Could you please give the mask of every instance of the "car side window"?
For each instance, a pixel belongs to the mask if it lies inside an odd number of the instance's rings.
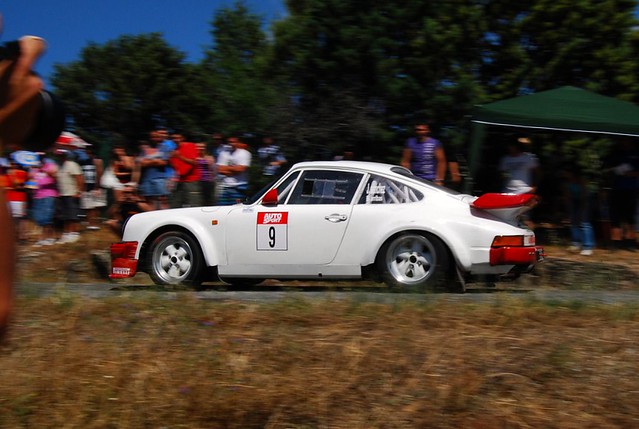
[[[359,185],[363,177],[363,174],[339,171],[311,170],[303,173],[298,181],[287,204],[350,204]]]
[[[422,193],[400,182],[391,179],[376,175],[371,175],[368,180],[360,198],[358,204],[402,204],[420,201],[423,197]]]

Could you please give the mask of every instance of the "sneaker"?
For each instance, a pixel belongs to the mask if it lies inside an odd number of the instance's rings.
[[[56,244],[63,244],[68,243],[70,238],[70,234],[66,233],[63,233],[61,237],[56,241]]]
[[[87,226],[86,229],[92,231],[96,231],[102,229],[98,226],[90,225],[91,226]]]
[[[78,233],[64,233],[59,240],[57,240],[56,244],[61,244],[72,243],[78,241],[80,237]]]
[[[572,252],[576,252],[580,250],[580,246],[576,245],[572,245],[568,247],[568,250]]]
[[[589,249],[585,249],[580,252],[580,255],[585,256],[591,256],[593,254],[593,250]]]

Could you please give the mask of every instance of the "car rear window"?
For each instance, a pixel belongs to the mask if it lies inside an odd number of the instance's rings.
[[[376,175],[371,175],[368,180],[363,192],[357,204],[402,204],[420,201],[423,199],[423,194],[419,191],[409,186],[395,180]]]

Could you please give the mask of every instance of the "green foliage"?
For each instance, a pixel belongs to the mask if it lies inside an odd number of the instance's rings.
[[[202,91],[210,102],[209,117],[206,122],[209,128],[214,131],[219,131],[225,134],[264,133],[270,129],[268,111],[275,102],[276,94],[267,70],[268,45],[265,33],[261,30],[262,19],[249,11],[243,3],[239,2],[232,8],[224,8],[217,12],[212,23],[212,35],[214,43],[206,52],[206,60],[198,67],[204,83]]]
[[[286,148],[289,160],[329,158],[351,148],[358,158],[397,162],[410,126],[421,117],[432,121],[445,143],[462,150],[468,141],[468,117],[474,105],[569,84],[634,102],[639,101],[639,40],[634,0],[533,0],[525,3],[502,0],[414,1],[344,0],[287,0],[288,16],[266,28],[263,17],[253,14],[241,0],[212,13],[211,41],[200,64],[185,63],[184,54],[167,45],[160,34],[124,36],[103,45],[89,44],[76,62],[58,66],[52,82],[57,92],[67,103],[76,129],[99,141],[117,134],[130,144],[145,137],[150,128],[159,124],[201,137],[212,132],[271,134]],[[552,152],[556,144],[551,137],[542,142],[544,152]],[[595,145],[607,151],[607,144]],[[587,155],[578,162],[588,163]]]
[[[190,121],[189,108],[190,96],[185,91],[189,69],[184,63],[184,55],[167,45],[159,34],[150,34],[135,36],[123,36],[102,46],[90,44],[82,51],[80,60],[64,66],[58,66],[52,82],[58,93],[66,102],[75,127],[79,131],[96,138],[114,133],[120,134],[130,145],[147,136],[149,130],[158,125],[162,125],[179,128],[188,126]]]

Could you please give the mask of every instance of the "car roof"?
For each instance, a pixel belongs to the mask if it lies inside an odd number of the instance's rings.
[[[339,160],[341,161],[310,161],[297,163],[293,165],[291,169],[322,168],[337,168],[344,169],[363,170],[367,172],[389,174],[397,175],[398,173],[392,169],[402,169],[408,172],[410,171],[397,165],[383,163],[363,161]]]

